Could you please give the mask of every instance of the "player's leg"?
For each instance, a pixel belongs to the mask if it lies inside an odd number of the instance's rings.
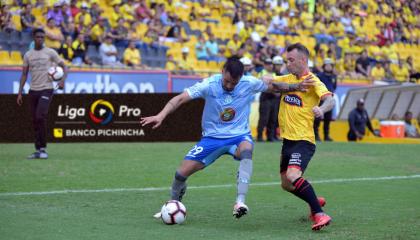
[[[52,99],[53,92],[54,91],[51,89],[40,91],[40,95],[36,111],[35,117],[35,121],[38,126],[38,134],[37,138],[38,138],[40,154],[40,158],[44,159],[48,158],[48,155],[46,151],[47,142],[46,144],[47,125],[47,121],[49,106]]]
[[[237,218],[241,217],[247,213],[249,209],[245,203],[247,192],[248,194],[249,185],[251,180],[253,169],[253,163],[252,159],[253,149],[253,144],[251,136],[244,136],[240,141],[237,147],[235,154],[236,159],[240,160],[239,166],[237,174],[237,195],[236,202],[234,206],[233,215]]]
[[[240,160],[239,166],[237,174],[237,202],[241,202],[243,203],[245,202],[245,198],[248,191],[249,185],[251,179],[253,168],[253,163],[252,159],[253,147],[252,143],[251,143],[247,141],[244,141],[240,143],[240,144],[237,151],[237,156]]]
[[[314,121],[314,132],[316,141],[321,141],[319,134],[319,128],[321,120],[321,118],[315,118]]]
[[[281,171],[283,169],[281,176],[283,189],[290,192],[301,199],[308,203],[311,209],[315,223],[312,227],[313,230],[318,230],[330,223],[331,219],[328,215],[324,214],[320,203],[320,199],[318,199],[312,186],[308,181],[303,178],[303,172],[306,168],[315,151],[315,145],[305,141],[288,141],[288,149],[284,151],[289,153],[282,157]],[[286,166],[285,162],[288,162],[287,169],[288,170],[284,171]]]
[[[40,95],[38,91],[29,90],[30,104],[30,108],[33,126],[34,131],[35,135],[34,137],[35,141],[34,142],[35,152],[28,156],[27,158],[30,159],[35,159],[39,158],[40,152],[39,153],[40,148],[39,133],[39,127],[36,120],[36,116],[37,108],[40,97]]]
[[[177,171],[176,172],[173,181],[171,191],[171,199],[174,200],[181,201],[184,194],[185,194],[187,186],[186,182],[187,178],[196,172],[204,168],[206,166],[202,163],[197,161],[184,159],[181,164]]]
[[[332,110],[327,112],[324,115],[324,121],[323,119],[324,124],[323,128],[324,132],[324,140],[327,141],[332,141],[332,140],[329,134],[330,132],[330,123],[332,119]]]
[[[220,150],[214,151],[218,146],[219,142],[215,142],[206,138],[202,138],[200,142],[195,145],[186,155],[180,166],[178,168],[176,172],[172,183],[171,190],[171,199],[174,200],[181,201],[187,189],[187,184],[186,182],[189,176],[211,164],[213,162],[223,153],[227,152],[228,148]],[[157,219],[161,217],[161,212],[157,212],[153,217]]]
[[[278,118],[278,114],[277,111],[278,107],[276,103],[277,99],[275,98],[269,100],[270,104],[269,113],[269,119],[267,125],[267,140],[271,142],[274,141],[275,141],[276,129],[276,122]]]
[[[265,127],[267,126],[269,118],[268,113],[269,115],[269,106],[270,108],[269,101],[267,100],[261,100],[261,98],[260,97],[259,114],[259,118],[257,128],[257,141],[262,141],[263,139],[263,132]]]
[[[187,153],[183,161],[175,174],[172,186],[171,199],[181,201],[182,197],[185,193],[187,188],[187,183],[186,185],[187,178],[196,172],[208,166],[214,162],[218,158],[222,155],[228,152],[230,146],[225,146],[225,139],[220,139],[208,138],[204,137]]]

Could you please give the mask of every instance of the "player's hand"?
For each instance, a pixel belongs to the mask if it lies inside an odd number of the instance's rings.
[[[60,80],[62,81],[59,81],[58,85],[57,85],[59,90],[65,89],[64,88],[64,80]]]
[[[312,110],[316,118],[323,118],[324,114],[323,110],[318,106],[314,106]]]
[[[143,126],[150,125],[148,124],[153,124],[152,129],[155,129],[160,126],[163,120],[163,119],[157,116],[149,116],[151,117],[147,117],[141,118],[140,123]]]
[[[17,103],[20,107],[23,103],[22,95],[20,94],[18,94],[17,101]]]
[[[298,87],[299,91],[305,92],[308,91],[309,88],[315,85],[315,81],[313,79],[312,75],[310,75],[306,77],[303,81],[298,84]]]
[[[272,75],[264,75],[263,77],[262,75],[262,80],[265,84],[269,85],[273,82],[274,78]]]

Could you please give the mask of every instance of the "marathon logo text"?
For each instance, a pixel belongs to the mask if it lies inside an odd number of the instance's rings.
[[[302,98],[295,94],[291,94],[289,95],[285,95],[284,100],[284,102],[290,105],[298,106],[299,107],[303,107]]]

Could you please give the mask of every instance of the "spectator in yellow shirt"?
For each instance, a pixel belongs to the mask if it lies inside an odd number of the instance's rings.
[[[178,69],[176,70],[180,71],[181,74],[191,74],[193,70],[193,65],[189,58],[189,49],[188,47],[184,47],[183,49],[182,47],[182,57],[178,62]]]
[[[106,32],[105,25],[105,21],[103,18],[99,18],[97,24],[95,24],[91,30],[90,37],[92,42],[95,46],[99,46],[103,41],[105,36],[105,30]]]
[[[76,40],[74,40],[71,46],[74,53],[72,64],[75,65],[80,65],[84,63],[90,65],[92,64],[92,62],[87,55],[87,48],[85,44],[85,35],[84,35],[81,33],[79,33]]]
[[[143,65],[141,63],[141,58],[139,50],[135,47],[135,43],[134,41],[130,41],[128,46],[129,47],[125,49],[123,56],[123,60],[124,64],[125,64],[132,67],[143,67]]]
[[[72,43],[72,38],[71,36],[67,36],[65,42],[63,42],[63,43],[58,51],[58,54],[68,63],[72,62],[73,57],[74,53],[71,47]]]
[[[85,26],[89,26],[92,22],[92,19],[90,13],[89,13],[87,4],[84,2],[83,1],[81,8],[81,12],[76,15],[75,20],[76,24],[83,22],[84,27]]]
[[[177,62],[173,59],[173,55],[169,54],[167,56],[167,60],[165,68],[166,70],[171,71],[171,72],[176,70],[177,68]]]
[[[396,80],[401,82],[405,82],[409,80],[409,69],[403,65],[402,61],[400,59],[399,62],[397,66],[391,68],[391,70]]]
[[[120,9],[119,4],[118,6],[117,4],[113,6],[113,10],[115,10],[111,12],[109,18],[108,18],[111,28],[113,28],[117,27],[118,21],[118,19],[122,17],[123,16]]]
[[[238,54],[238,50],[239,50],[241,46],[241,41],[240,43],[238,34],[235,33],[233,36],[233,39],[232,39],[228,42],[227,47],[225,54],[225,57],[228,58],[230,57]]]
[[[382,62],[377,62],[375,66],[372,68],[371,73],[371,79],[374,80],[383,80],[385,76],[385,71],[382,65]]]
[[[47,20],[47,25],[45,28],[45,46],[48,47],[55,49],[57,52],[61,46],[61,42],[64,40],[64,36],[62,35],[61,31],[55,24],[55,20],[52,18],[51,18]]]
[[[314,19],[313,14],[314,13],[310,13],[308,9],[308,4],[304,4],[303,10],[301,14],[300,15],[300,19],[303,23],[306,28],[312,28]]]

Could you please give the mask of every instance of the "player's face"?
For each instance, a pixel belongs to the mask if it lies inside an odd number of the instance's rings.
[[[300,76],[303,72],[307,65],[306,59],[303,54],[300,53],[296,50],[298,49],[295,49],[291,51],[286,53],[286,57],[287,61],[286,66],[288,71],[292,74],[296,76]]]
[[[240,79],[240,77],[236,79],[231,77],[230,73],[226,71],[223,71],[223,82],[222,86],[225,91],[233,91],[235,87],[238,83]]]
[[[43,45],[45,37],[45,34],[40,32],[37,32],[34,36],[34,42],[35,46],[39,46],[38,47]]]

